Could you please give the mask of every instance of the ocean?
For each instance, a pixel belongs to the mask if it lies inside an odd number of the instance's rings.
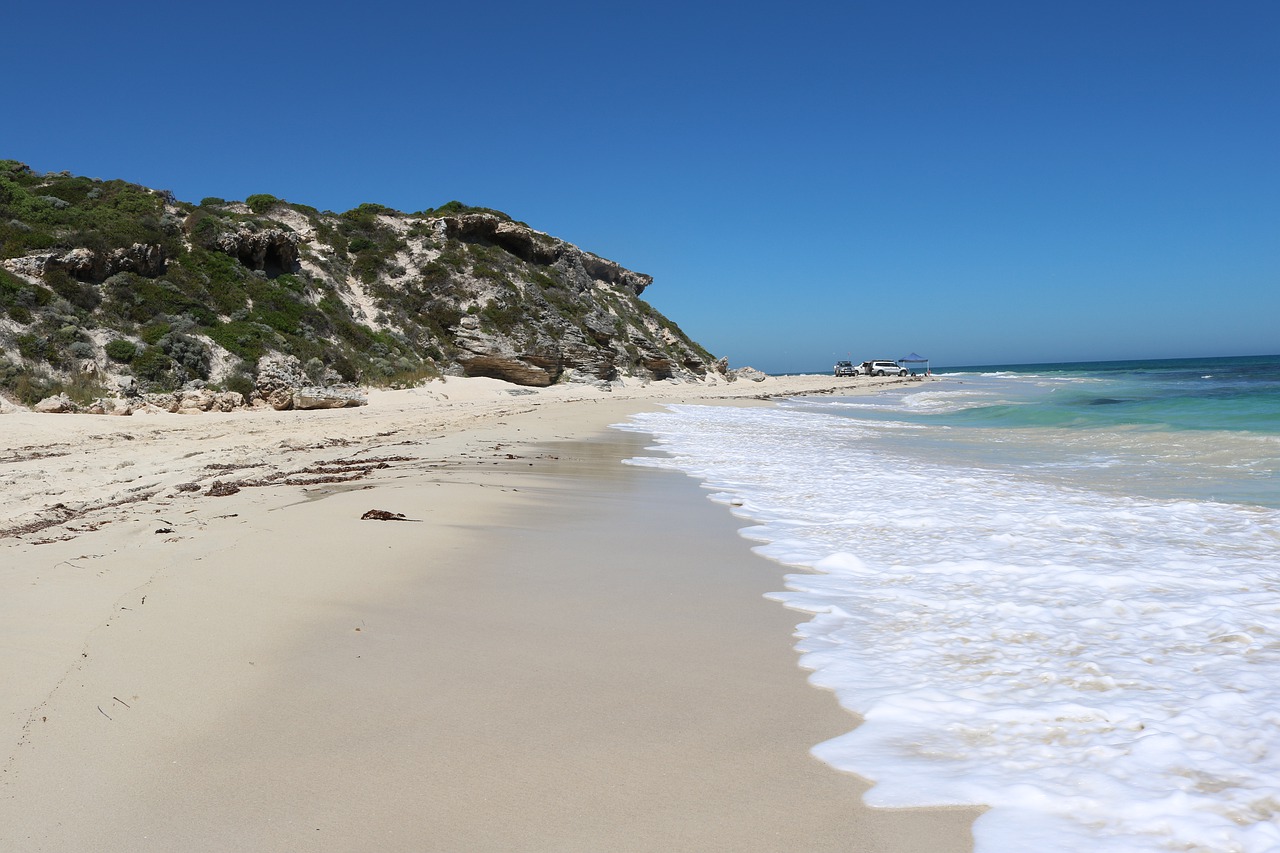
[[[873,781],[866,802],[885,807],[986,804],[974,828],[977,852],[1280,851],[1280,356],[961,368],[869,396],[798,398],[763,408],[681,405],[635,417],[621,428],[650,433],[660,454],[628,461],[688,473],[749,525],[742,532],[761,555],[798,570],[772,598],[806,616],[795,635],[809,678],[866,721],[853,731],[812,748],[817,758]]]

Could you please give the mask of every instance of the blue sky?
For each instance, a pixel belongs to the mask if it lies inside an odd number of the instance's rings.
[[[714,353],[773,372],[828,369],[834,358],[898,358],[915,349],[941,365],[1280,353],[1280,3],[1264,0],[1125,2],[864,2],[779,4],[436,3],[58,3],[6,10],[10,103],[0,124],[0,155],[32,166],[167,188],[184,200],[266,193],[338,212],[371,201],[412,212],[453,199],[493,208],[656,278],[645,297]]]

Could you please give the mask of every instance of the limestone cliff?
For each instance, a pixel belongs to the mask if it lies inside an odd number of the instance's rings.
[[[371,203],[337,215],[260,194],[237,203],[212,198],[195,205],[133,184],[35,172],[14,161],[0,161],[0,387],[23,399],[75,380],[106,387],[124,381],[140,383],[146,391],[167,391],[200,382],[248,394],[263,356],[296,356],[310,382],[401,385],[439,374],[490,376],[532,387],[567,381],[608,382],[622,378],[699,380],[716,373],[714,358],[639,297],[653,280],[496,212],[452,203],[410,215]]]

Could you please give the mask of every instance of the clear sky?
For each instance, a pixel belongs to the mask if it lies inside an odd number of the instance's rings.
[[[1073,2],[918,0],[774,3],[377,2],[62,2],[15,4],[4,15],[7,106],[0,121],[0,155],[43,170],[122,179],[172,191],[186,201],[264,193],[338,212],[369,201],[412,212],[453,199],[494,209],[656,278],[644,297],[714,353],[773,372],[827,369],[835,358],[899,358],[914,350],[944,365],[1280,353],[1280,3],[1273,0],[1080,0]]]

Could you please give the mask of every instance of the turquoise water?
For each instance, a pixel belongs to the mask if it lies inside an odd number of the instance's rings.
[[[976,426],[1058,426],[1083,429],[1121,426],[1160,429],[1233,430],[1280,433],[1280,356],[1245,357],[1025,365],[959,368],[939,372],[960,381],[974,375],[989,379],[1011,378],[1012,383],[987,382],[1012,396],[1009,401],[957,411],[954,421],[936,420]]]
[[[790,406],[854,419],[876,429],[863,439],[891,452],[961,469],[971,466],[985,470],[1011,472],[1043,482],[1143,497],[1179,498],[1280,507],[1280,356],[1271,356],[953,368],[938,371],[933,380],[866,397],[796,400]]]

